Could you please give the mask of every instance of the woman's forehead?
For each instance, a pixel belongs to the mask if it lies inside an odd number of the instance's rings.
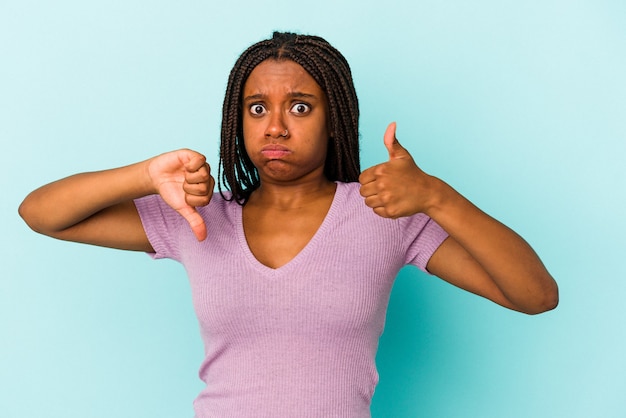
[[[280,91],[289,92],[304,90],[310,90],[313,92],[322,93],[322,89],[309,73],[299,64],[290,60],[281,60],[269,59],[262,62],[253,69],[244,86],[244,95],[255,94],[260,94]]]

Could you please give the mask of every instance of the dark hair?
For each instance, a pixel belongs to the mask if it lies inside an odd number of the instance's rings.
[[[342,54],[321,37],[288,33],[274,32],[273,37],[255,44],[250,47],[239,57],[230,74],[223,104],[218,188],[223,198],[222,184],[228,190],[232,190],[232,199],[243,205],[250,195],[259,185],[260,181],[257,170],[252,163],[244,147],[242,122],[243,118],[241,104],[244,85],[250,74],[256,66],[267,59],[290,60],[302,66],[318,84],[327,96],[331,137],[329,141],[324,173],[330,181],[356,182],[360,173],[358,130],[359,110],[357,97],[348,62]]]

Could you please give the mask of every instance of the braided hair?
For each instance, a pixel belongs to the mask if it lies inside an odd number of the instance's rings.
[[[353,182],[358,180],[360,172],[358,132],[359,108],[349,64],[342,54],[321,37],[290,33],[274,32],[272,38],[256,43],[243,52],[235,64],[230,74],[223,104],[221,134],[220,157],[218,172],[218,187],[222,197],[228,200],[234,200],[243,206],[252,192],[259,187],[260,181],[258,173],[244,148],[242,97],[245,83],[255,67],[267,59],[290,60],[302,66],[318,84],[327,96],[331,136],[328,143],[328,150],[324,170],[325,176],[331,181]],[[223,187],[232,192],[232,197],[228,199],[223,192]]]

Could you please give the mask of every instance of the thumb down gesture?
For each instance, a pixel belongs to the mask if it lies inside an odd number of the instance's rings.
[[[186,220],[197,239],[201,241],[205,239],[207,235],[206,227],[203,219],[195,207],[207,205],[212,197],[212,193],[215,182],[210,173],[210,168],[203,155],[192,150],[182,149],[157,156],[150,161],[148,171],[154,188],[167,204],[179,213]]]

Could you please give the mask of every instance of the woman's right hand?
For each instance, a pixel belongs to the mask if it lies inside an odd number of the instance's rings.
[[[153,252],[133,200],[156,192],[188,222],[199,241],[205,239],[207,234],[204,222],[195,208],[209,203],[213,190],[214,183],[203,155],[191,150],[180,150],[163,154],[145,161],[114,169],[77,174],[45,185],[31,192],[20,205],[19,213],[28,225],[37,232],[60,239],[114,248]]]
[[[207,235],[206,227],[204,221],[195,208],[207,205],[212,197],[215,181],[210,172],[210,167],[206,162],[205,156],[195,151],[187,149],[182,149],[157,156],[148,161],[148,173],[155,192],[161,195],[165,202],[185,218],[198,240],[203,241]]]

